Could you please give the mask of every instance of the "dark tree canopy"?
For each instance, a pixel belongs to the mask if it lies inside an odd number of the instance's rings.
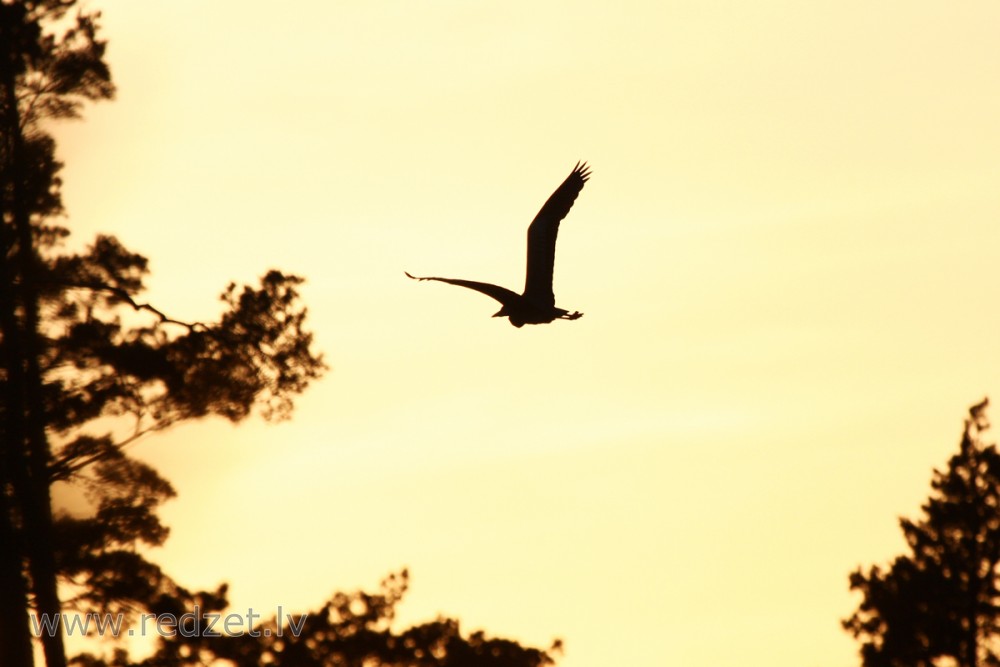
[[[237,422],[256,411],[269,419],[289,416],[293,397],[324,372],[324,363],[314,351],[297,291],[302,279],[271,269],[256,287],[229,285],[222,290],[220,316],[213,322],[185,322],[141,301],[149,261],[108,236],[99,236],[83,253],[66,253],[60,244],[70,232],[52,221],[62,213],[58,159],[45,122],[77,116],[83,102],[110,98],[115,92],[104,57],[105,43],[97,38],[97,14],[75,11],[76,0],[0,1],[0,389],[0,647],[6,665],[29,665],[33,662],[26,612],[55,617],[63,608],[84,611],[140,610],[177,587],[138,551],[137,546],[161,544],[168,532],[156,516],[156,507],[174,491],[153,469],[131,457],[125,447],[140,437],[183,421],[215,414]],[[53,510],[50,487],[60,481],[84,487],[92,503],[92,515],[81,517],[58,516]],[[47,665],[65,665],[61,632],[41,636]]]
[[[985,400],[972,408],[956,454],[952,456],[945,471],[933,471],[931,496],[923,506],[920,520],[899,520],[911,553],[896,558],[886,570],[875,565],[866,572],[860,568],[850,576],[850,587],[864,596],[858,610],[842,625],[862,642],[861,653],[865,667],[931,667],[951,661],[959,667],[1000,664],[1000,586],[998,575],[1000,552],[1000,456],[994,444],[984,444],[981,438],[987,428]]]
[[[181,615],[197,607],[204,613],[226,610],[226,584],[213,591],[189,592],[146,557],[144,548],[161,544],[169,533],[156,514],[161,503],[175,495],[172,486],[148,465],[132,456],[128,446],[138,439],[184,421],[215,415],[238,423],[255,413],[266,419],[285,419],[291,415],[293,399],[326,370],[320,355],[315,352],[298,291],[302,278],[271,269],[255,284],[222,288],[218,318],[195,323],[162,311],[143,297],[150,262],[109,236],[99,235],[83,252],[66,252],[62,244],[70,231],[53,221],[63,213],[56,147],[44,124],[56,119],[77,117],[83,102],[112,98],[114,89],[104,57],[105,43],[97,38],[99,14],[76,10],[77,0],[0,0],[0,660],[5,667],[33,666],[32,628],[63,613],[119,615],[134,620],[138,614]],[[287,619],[303,629],[300,637],[179,637],[163,640],[144,665],[195,665],[214,658],[230,659],[241,665],[404,665],[493,665],[497,667],[535,667],[553,662],[546,652],[476,633],[462,637],[456,620],[442,619],[397,633],[390,628],[395,606],[406,589],[406,572],[386,580],[380,593],[337,594],[320,611]],[[90,511],[71,515],[53,510],[51,490],[55,483],[71,484],[85,492]],[[67,666],[62,632],[40,632],[47,667]],[[112,644],[113,658],[79,655],[74,665],[132,665],[126,653]]]
[[[276,617],[255,625],[253,633],[213,636],[185,636],[178,632],[173,638],[160,638],[157,653],[146,659],[134,663],[127,652],[120,649],[109,659],[87,654],[76,657],[72,663],[86,667],[144,667],[205,665],[220,660],[242,667],[269,665],[276,667],[338,667],[346,665],[363,665],[370,667],[540,667],[554,664],[553,655],[561,651],[561,642],[555,641],[548,651],[524,647],[513,641],[489,637],[480,631],[463,637],[457,620],[441,618],[400,631],[392,629],[396,608],[408,587],[408,571],[386,577],[377,593],[336,593],[321,609],[288,618],[279,627]],[[173,613],[176,617],[196,607],[209,614],[224,612],[226,606],[225,587],[215,592],[192,594],[179,589],[174,597],[164,597],[154,606],[162,613]]]

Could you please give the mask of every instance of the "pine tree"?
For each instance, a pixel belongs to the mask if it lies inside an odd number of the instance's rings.
[[[157,505],[173,491],[151,468],[129,457],[124,447],[139,437],[185,420],[216,414],[237,422],[256,410],[268,419],[288,416],[292,398],[323,372],[322,358],[313,353],[296,289],[301,279],[273,270],[265,274],[259,287],[229,285],[222,293],[222,314],[216,322],[184,322],[140,300],[149,263],[108,236],[100,236],[84,253],[64,254],[59,244],[69,231],[49,222],[62,210],[54,142],[45,129],[46,121],[77,116],[83,101],[111,98],[114,90],[104,58],[104,43],[97,38],[97,13],[67,16],[77,0],[0,1],[0,591],[0,652],[5,664],[20,667],[34,664],[28,612],[56,619],[63,607],[58,584],[71,582],[75,596],[66,602],[88,609],[145,608],[177,587],[136,551],[136,543],[159,544],[167,533],[154,514]],[[94,505],[94,516],[78,519],[55,516],[49,489],[58,480],[88,485]],[[61,631],[40,635],[48,667],[67,665]],[[119,437],[109,423],[132,422],[128,437]]]
[[[221,662],[242,667],[269,665],[276,667],[335,667],[347,665],[371,667],[547,667],[555,664],[554,655],[562,651],[562,642],[556,639],[548,650],[526,647],[514,641],[488,636],[480,630],[463,636],[458,620],[443,617],[398,631],[392,627],[397,607],[407,590],[409,578],[407,569],[384,579],[378,592],[335,593],[321,608],[306,614],[282,615],[255,624],[253,631],[229,634],[216,628],[214,633],[194,633],[196,621],[189,617],[186,631],[160,638],[157,653],[141,662],[133,662],[125,650],[117,650],[109,659],[86,654],[77,657],[73,663],[84,667],[193,667]],[[182,590],[158,603],[157,609],[178,618],[196,607],[208,618],[226,610],[225,588],[213,593],[190,594]]]
[[[922,507],[923,515],[918,521],[899,520],[910,552],[895,559],[886,571],[874,565],[866,573],[860,568],[850,575],[850,589],[859,591],[864,597],[857,611],[842,624],[862,642],[861,653],[865,667],[931,667],[948,658],[959,667],[1000,666],[1000,582],[997,577],[1000,560],[1000,456],[994,444],[983,443],[983,434],[989,426],[985,414],[987,400],[972,407],[962,435],[958,453],[952,456],[945,471],[933,471],[931,496]]]
[[[155,470],[130,455],[130,443],[181,422],[213,415],[238,422],[255,413],[269,420],[289,417],[293,399],[326,369],[319,354],[314,353],[297,289],[302,279],[276,270],[267,271],[256,286],[227,285],[221,292],[220,316],[214,321],[191,322],[166,313],[142,298],[149,260],[101,234],[82,252],[66,253],[61,246],[69,231],[51,222],[62,210],[56,144],[44,128],[50,120],[76,117],[83,102],[111,98],[114,92],[94,12],[68,17],[77,0],[0,0],[0,660],[5,667],[33,666],[31,617],[36,619],[47,667],[67,666],[62,632],[44,632],[42,618],[57,619],[62,611],[130,616],[222,612],[228,607],[225,583],[213,591],[190,592],[146,558],[143,547],[161,544],[168,534],[156,511],[175,491]],[[550,653],[477,632],[463,638],[456,620],[443,618],[396,633],[389,627],[407,582],[406,572],[387,579],[380,594],[337,594],[320,610],[294,618],[304,634],[279,641],[272,636],[178,637],[162,640],[156,654],[138,665],[200,665],[217,658],[241,664],[335,665],[346,664],[535,667],[552,664]],[[91,513],[71,516],[52,511],[51,486],[62,481],[85,490]],[[72,664],[92,666],[136,664],[117,646],[110,660],[88,654],[75,657]],[[274,630],[288,618],[263,624]]]

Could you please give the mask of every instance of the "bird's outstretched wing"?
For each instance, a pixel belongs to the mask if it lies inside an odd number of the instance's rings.
[[[406,276],[412,279],[422,281],[429,280],[438,281],[471,289],[487,295],[505,305],[518,300],[520,296],[512,291],[503,287],[487,283],[473,281],[461,279],[453,279],[437,277],[420,277],[404,272]]]
[[[556,240],[560,221],[566,216],[590,175],[589,167],[583,162],[578,162],[572,172],[547,200],[528,228],[527,241],[527,265],[524,297],[541,306],[554,307],[553,275]]]

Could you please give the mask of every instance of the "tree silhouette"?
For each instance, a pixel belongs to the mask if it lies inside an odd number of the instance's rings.
[[[0,4],[0,269],[0,356],[3,370],[2,445],[0,460],[0,540],[4,549],[0,561],[0,583],[5,593],[0,604],[0,651],[14,664],[31,664],[31,645],[26,633],[24,611],[31,593],[37,609],[49,614],[59,609],[52,541],[52,516],[48,481],[49,452],[42,365],[45,345],[40,325],[39,292],[40,256],[37,244],[50,245],[62,233],[39,222],[59,211],[58,179],[52,139],[39,129],[40,119],[73,116],[81,100],[111,97],[113,90],[103,58],[103,44],[96,39],[92,17],[82,15],[59,37],[43,32],[42,24],[62,19],[71,2],[28,2]],[[52,665],[64,664],[61,635],[44,639],[45,659]]]
[[[947,658],[960,667],[1000,664],[1000,592],[997,567],[1000,562],[1000,456],[994,444],[983,444],[982,434],[989,426],[985,413],[987,400],[972,407],[960,443],[959,452],[951,457],[946,471],[933,471],[931,498],[922,506],[923,516],[919,521],[899,520],[911,554],[897,557],[886,571],[874,565],[866,574],[861,568],[850,575],[850,589],[860,591],[864,598],[856,612],[842,625],[862,642],[861,653],[865,667],[929,667],[946,663],[941,660]]]
[[[272,270],[265,274],[259,287],[228,286],[222,293],[223,312],[215,323],[184,322],[140,301],[148,260],[123,248],[113,237],[99,236],[86,251],[70,255],[59,248],[68,231],[49,222],[62,211],[55,144],[42,125],[47,120],[76,116],[82,101],[110,98],[114,91],[104,59],[104,43],[97,39],[97,13],[66,17],[76,0],[27,0],[0,4],[0,400],[0,654],[8,665],[32,665],[33,658],[27,611],[56,619],[61,609],[60,579],[75,593],[67,602],[87,611],[143,607],[174,585],[136,551],[135,543],[159,544],[167,534],[155,515],[156,505],[174,492],[151,468],[129,457],[123,448],[140,436],[192,418],[216,414],[238,422],[256,409],[267,419],[288,416],[292,398],[324,370],[322,359],[312,351],[296,289],[301,279]],[[56,517],[49,489],[57,480],[82,484],[89,490],[95,513],[87,518]],[[66,665],[61,631],[40,635],[47,666]],[[117,435],[124,418],[131,421],[127,436]]]
[[[169,532],[156,515],[160,503],[174,495],[173,487],[152,468],[129,455],[128,444],[185,420],[215,415],[237,422],[255,413],[266,419],[288,418],[294,398],[326,369],[305,326],[306,311],[297,298],[298,277],[270,269],[255,286],[228,285],[222,292],[220,314],[215,321],[193,322],[175,318],[142,299],[149,261],[109,236],[99,236],[82,252],[66,253],[60,244],[70,232],[51,222],[62,210],[56,145],[43,126],[47,120],[77,116],[82,102],[110,98],[114,93],[94,12],[68,17],[77,0],[0,0],[0,658],[4,667],[30,667],[34,662],[30,619],[34,619],[48,667],[67,666],[62,631],[41,629],[39,619],[59,620],[62,609],[135,618],[138,613],[181,616],[197,607],[204,613],[226,610],[226,584],[213,591],[189,592],[146,558],[141,547],[161,544]],[[397,633],[390,628],[395,606],[406,589],[406,572],[387,579],[380,594],[337,594],[320,611],[290,619],[303,634],[166,637],[144,665],[192,665],[219,657],[244,665],[332,665],[353,664],[536,667],[553,662],[549,653],[478,633],[462,638],[457,621],[444,618]],[[72,516],[52,511],[51,486],[62,481],[84,489],[91,512]],[[74,665],[130,665],[128,653],[117,647],[110,659],[79,655]]]
[[[444,617],[397,632],[391,628],[396,608],[407,588],[408,572],[404,570],[384,579],[378,593],[337,593],[321,608],[309,613],[285,618],[281,625],[276,617],[235,634],[177,633],[170,637],[161,637],[156,654],[139,662],[132,662],[126,650],[116,650],[110,660],[86,654],[75,657],[72,663],[87,667],[153,667],[206,665],[221,660],[239,667],[270,665],[277,667],[337,667],[349,665],[373,667],[541,667],[554,664],[553,654],[561,650],[561,642],[555,641],[548,651],[524,647],[514,641],[488,637],[481,631],[462,637],[458,621]],[[176,618],[196,607],[206,617],[226,609],[225,588],[213,593],[189,594],[183,591],[158,603],[155,608]],[[193,631],[194,620],[186,626]]]

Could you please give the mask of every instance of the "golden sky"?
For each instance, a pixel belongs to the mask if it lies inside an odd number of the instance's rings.
[[[400,622],[455,615],[465,626],[539,645],[565,639],[564,667],[610,665],[833,667],[856,664],[857,644],[838,627],[859,601],[847,592],[847,574],[859,564],[883,562],[904,549],[896,517],[917,514],[932,472],[956,449],[966,408],[986,394],[1000,398],[1000,197],[1000,3],[913,0],[570,2],[402,0],[269,2],[89,0],[100,10],[119,98],[58,129],[69,221],[79,243],[107,231],[152,259],[150,300],[179,319],[213,318],[227,281],[249,282],[272,266],[302,275],[313,329],[333,371],[303,397],[290,424],[192,423],[138,447],[181,493],[162,512],[173,536],[153,557],[185,585],[206,587],[229,580],[234,608],[313,609],[336,589],[372,588],[385,573],[409,565],[414,579]],[[490,281],[521,289],[526,225],[579,158],[591,162],[594,174],[561,227],[555,279],[556,303],[585,317],[519,330],[491,316],[497,304],[466,289],[406,280],[402,271]]]

